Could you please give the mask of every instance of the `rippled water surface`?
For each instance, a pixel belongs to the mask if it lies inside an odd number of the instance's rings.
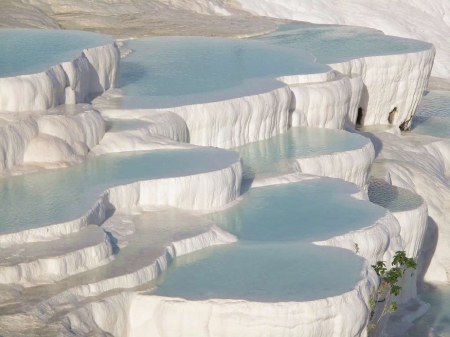
[[[305,157],[322,155],[345,151],[355,150],[363,147],[370,142],[367,138],[341,130],[335,130],[319,128],[305,127],[294,127],[287,132],[264,140],[250,143],[233,149],[239,153],[243,159],[244,163],[244,178],[261,178],[272,175],[288,173],[293,170],[293,164],[295,159]]]
[[[412,122],[411,133],[428,135],[437,137],[448,138],[450,137],[450,91],[429,91],[424,93],[422,100],[417,109],[416,114]]]
[[[413,322],[415,325],[411,330],[426,331],[430,329],[439,336],[444,337],[450,337],[450,287],[446,287],[430,288],[420,295],[421,300],[430,304],[431,306],[427,313]],[[410,333],[411,335],[419,337],[417,334]]]
[[[142,180],[182,176],[218,170],[227,167],[238,160],[238,154],[231,151],[209,148],[200,148],[187,150],[165,150],[116,154],[110,154],[90,159],[81,164],[64,169],[54,170],[46,170],[37,173],[13,177],[0,180],[0,233],[16,231],[48,225],[76,219],[87,212],[99,198],[101,193],[111,187]]]
[[[424,202],[422,198],[418,195],[407,190],[402,188],[390,185],[382,181],[375,180],[370,183],[368,192],[369,198],[371,202],[376,204],[387,209],[392,212],[397,212],[409,210],[418,208]]]
[[[329,71],[329,67],[315,62],[310,54],[292,49],[276,47],[248,40],[193,37],[155,37],[127,41],[125,46],[134,52],[122,60],[122,68],[123,90],[126,96],[120,101],[120,105],[125,108],[161,108],[216,101],[266,92],[283,86],[273,78],[283,75],[318,73]]]
[[[81,31],[59,30],[24,29],[0,29],[0,77],[8,77],[35,73],[44,71],[62,62],[69,61],[80,55],[83,50],[111,43],[114,41],[110,36]]]
[[[417,52],[429,49],[433,46],[428,43],[420,41],[390,36],[387,36],[376,30],[360,27],[329,25],[317,25],[305,23],[294,23],[283,25],[276,31],[272,33],[252,38],[252,40],[264,41],[264,42],[275,45],[300,49],[311,52],[316,57],[319,62],[328,64],[341,62],[361,57],[387,55]]]
[[[213,298],[227,298],[269,302],[310,300],[338,295],[351,290],[362,277],[361,272],[364,260],[348,250],[312,245],[312,241],[325,239],[369,226],[385,214],[385,210],[375,205],[353,198],[349,195],[358,191],[355,185],[338,180],[326,179],[319,179],[305,182],[254,188],[245,193],[240,203],[224,211],[205,216],[224,229],[236,235],[239,239],[238,243],[224,246],[210,248],[176,259],[158,281],[158,287],[153,294],[199,300]]]

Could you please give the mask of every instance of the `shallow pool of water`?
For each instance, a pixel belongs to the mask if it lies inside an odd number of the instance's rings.
[[[317,58],[318,62],[329,64],[341,62],[368,56],[375,56],[399,54],[416,52],[430,49],[433,45],[421,41],[390,36],[386,36],[379,31],[367,28],[350,26],[324,25],[320,25],[305,23],[292,23],[283,25],[276,31],[266,35],[258,36],[250,39],[264,42],[275,45],[300,49],[311,52]]]
[[[277,76],[296,74],[323,73],[330,69],[326,66],[315,62],[309,53],[292,49],[276,47],[248,40],[194,37],[155,37],[127,41],[124,46],[134,51],[121,61],[124,97],[115,101],[124,108],[161,108],[217,101],[265,92],[281,87],[283,84],[274,80]]]
[[[252,242],[238,243],[231,245],[212,247],[177,258],[159,280],[158,288],[150,294],[173,297],[179,297],[191,300],[222,299],[239,299],[251,301],[270,302],[306,301],[338,295],[351,290],[361,278],[361,269],[365,260],[346,250],[328,247],[321,247],[310,244],[288,243],[276,243],[264,244]]]
[[[324,240],[343,233],[369,226],[385,214],[385,210],[373,204],[358,200],[349,195],[359,192],[355,185],[336,179],[317,179],[298,183],[252,188],[244,194],[243,199],[238,205],[223,211],[210,214],[205,216],[226,230],[236,235],[241,239],[256,241],[300,241],[309,242],[317,240]]]
[[[0,78],[36,73],[44,71],[62,62],[70,61],[74,58],[80,55],[83,50],[112,43],[114,40],[110,36],[87,32],[80,31],[60,30],[24,29],[0,29]]]
[[[250,179],[255,178],[262,178],[273,175],[279,175],[287,173],[293,170],[293,161],[298,158],[322,155],[345,151],[355,150],[363,147],[371,141],[359,135],[340,130],[306,127],[294,127],[285,133],[272,137],[268,139],[250,143],[233,149],[239,153],[243,159],[244,163],[244,178]]]
[[[350,251],[336,248],[315,246],[311,242],[315,240],[322,240],[369,226],[385,214],[385,210],[375,205],[352,198],[350,195],[358,190],[355,185],[338,180],[328,179],[319,179],[305,182],[254,188],[245,193],[240,203],[224,211],[210,214],[205,216],[224,229],[236,235],[239,239],[238,243],[221,247],[214,247],[176,259],[157,282],[158,287],[152,294],[198,300],[213,298],[226,298],[268,302],[312,300],[341,294],[352,289],[361,278],[361,270],[364,260]]]
[[[386,182],[379,180],[372,180],[369,186],[368,195],[371,202],[376,204],[382,207],[387,209],[392,212],[398,212],[410,210],[415,209],[422,205],[424,201],[420,196],[405,189],[387,184]]]
[[[37,173],[13,177],[0,180],[0,233],[13,232],[76,219],[87,212],[99,198],[101,193],[108,188],[142,180],[183,176],[218,170],[227,167],[238,160],[238,154],[231,151],[209,148],[201,148],[186,150],[165,150],[116,154],[109,154],[98,157],[92,158],[81,164],[64,169],[56,170],[45,170]]]
[[[411,126],[411,133],[416,134],[420,134],[444,138],[450,138],[450,91],[428,91],[425,92],[421,102],[418,107]]]
[[[418,328],[425,328],[424,330],[432,329],[433,332],[443,337],[450,337],[450,287],[444,287],[430,288],[420,295],[421,300],[430,304],[431,306],[429,310],[424,315],[413,322],[415,325],[412,329],[414,330]]]

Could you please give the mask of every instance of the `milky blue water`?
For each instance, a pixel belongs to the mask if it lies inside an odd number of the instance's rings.
[[[238,243],[221,247],[214,247],[176,259],[159,280],[158,287],[153,293],[157,295],[170,296],[199,300],[210,298],[226,298],[273,302],[284,301],[300,301],[317,299],[341,294],[352,289],[361,278],[361,271],[364,261],[353,252],[335,248],[314,246],[310,243],[315,240],[323,240],[371,225],[385,214],[385,210],[375,205],[352,198],[349,194],[357,192],[356,186],[339,180],[320,179],[305,182],[254,188],[245,193],[240,203],[224,211],[205,216],[224,229],[236,235],[239,239]]]
[[[252,188],[244,195],[244,199],[237,205],[229,209],[206,216],[221,227],[242,239],[256,241],[299,241],[308,242],[327,239],[337,235],[371,225],[378,219],[384,215],[386,211],[381,207],[355,199],[349,195],[358,192],[358,188],[352,184],[335,179],[318,179],[299,183],[294,183],[256,188]]]
[[[272,175],[287,173],[292,170],[294,160],[298,158],[322,155],[345,151],[355,150],[363,147],[370,142],[367,138],[341,130],[335,130],[319,128],[305,127],[294,127],[287,132],[264,140],[250,143],[233,149],[239,153],[244,161],[244,178],[261,178]]]
[[[94,204],[98,200],[101,193],[108,188],[142,180],[183,176],[218,170],[227,167],[238,160],[238,154],[234,152],[220,149],[208,148],[185,150],[168,150],[114,154],[110,154],[90,159],[82,164],[59,170],[45,170],[37,173],[13,177],[0,180],[0,233],[13,232],[76,219],[86,213]]]
[[[378,31],[371,29],[360,27],[329,25],[318,25],[306,23],[291,23],[283,25],[276,31],[269,34],[251,38],[251,40],[261,41],[278,46],[289,47],[309,51],[317,58],[318,62],[328,64],[346,61],[352,59],[368,56],[377,56],[417,52],[429,49],[433,46],[428,43],[420,41],[390,36],[386,36]]]
[[[87,49],[111,43],[114,41],[110,36],[87,32],[64,30],[19,29],[0,29],[0,78],[14,76],[37,73],[44,71],[62,62],[69,61],[80,55],[83,49]]]
[[[123,84],[122,88],[126,96],[119,101],[123,108],[144,108],[148,107],[157,108],[178,106],[196,103],[217,101],[270,91],[283,85],[272,78],[284,75],[295,74],[321,73],[328,71],[328,67],[315,62],[310,54],[296,50],[270,46],[249,40],[194,37],[156,37],[126,41],[125,46],[134,52],[122,60],[122,74]]]
[[[411,129],[411,133],[418,134],[428,135],[437,137],[448,138],[450,137],[450,91],[426,91],[417,109],[416,114],[412,122]]]
[[[159,280],[158,288],[151,294],[172,297],[179,297],[191,300],[222,299],[239,299],[262,302],[276,302],[307,301],[339,295],[351,290],[361,278],[360,271],[364,263],[363,259],[359,258],[351,252],[341,249],[293,243],[278,243],[262,244],[255,242],[239,243],[208,248],[177,258]]]

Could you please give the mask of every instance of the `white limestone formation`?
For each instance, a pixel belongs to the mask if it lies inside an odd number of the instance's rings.
[[[100,114],[88,106],[76,106],[74,114],[61,114],[39,115],[27,114],[17,120],[13,120],[4,126],[0,126],[0,171],[8,169],[8,172],[3,172],[4,175],[10,173],[14,174],[15,171],[21,171],[16,166],[32,165],[49,168],[56,167],[52,165],[57,163],[61,166],[65,166],[80,162],[87,154],[89,150],[99,143],[105,132],[105,124]]]
[[[65,327],[83,336],[94,326],[113,335],[133,336],[138,337],[150,333],[156,336],[177,335],[186,336],[259,336],[264,334],[290,336],[297,336],[305,333],[309,336],[321,336],[325,334],[336,334],[340,336],[366,336],[366,323],[369,315],[368,300],[372,288],[378,281],[372,269],[368,268],[369,264],[382,259],[390,261],[395,252],[404,248],[400,232],[400,225],[394,216],[388,212],[370,227],[345,234],[316,244],[340,247],[354,251],[355,243],[359,244],[359,254],[369,260],[362,273],[363,279],[350,291],[341,295],[319,300],[300,302],[254,302],[242,300],[213,299],[195,301],[161,296],[126,293],[111,297],[101,302],[94,302],[73,311],[64,318],[63,323]],[[300,175],[296,180],[318,179]]]
[[[435,48],[420,52],[396,55],[376,56],[360,58],[341,63],[329,64],[332,68],[348,76],[354,74],[360,75],[364,86],[361,95],[361,100],[359,105],[362,109],[361,125],[390,124],[398,126],[405,130],[409,128],[411,121],[424,90],[426,89],[433,65]]]
[[[55,65],[46,71],[40,73],[13,77],[0,78],[0,111],[23,111],[44,110],[64,104],[84,103],[92,95],[98,95],[111,88],[115,88],[119,85],[120,75],[120,53],[116,43],[89,49],[82,51],[80,55],[71,61]]]
[[[217,102],[190,105],[165,109],[160,109],[152,111],[170,111],[182,117],[186,123],[189,130],[190,142],[197,145],[230,148],[246,144],[250,142],[265,139],[280,133],[287,131],[291,98],[289,86],[285,86],[265,93]]]
[[[446,283],[450,281],[448,275],[450,268],[450,255],[448,251],[447,239],[449,234],[448,225],[448,208],[450,192],[450,186],[446,177],[450,147],[449,140],[436,140],[428,143],[415,145],[406,138],[386,132],[376,132],[365,135],[370,136],[378,153],[376,163],[381,166],[393,185],[401,187],[420,195],[426,202],[428,209],[428,226],[423,244],[423,253],[425,273],[424,280],[431,283]],[[412,254],[418,249],[417,245],[420,241],[420,235],[424,230],[423,220],[424,214],[414,220],[414,226],[409,226],[414,233],[404,235],[410,238],[409,250]],[[399,216],[400,221],[406,221],[409,215]]]
[[[375,152],[371,142],[368,142],[363,148],[355,150],[334,153],[332,154],[300,158],[296,158],[296,167],[299,172],[334,178],[339,178],[354,183],[363,190],[367,191],[369,180],[369,175],[371,166],[375,158]]]
[[[91,151],[90,156],[99,155],[109,153],[160,149],[179,148],[193,148],[194,146],[189,144],[189,132],[185,122],[181,117],[174,113],[170,112],[158,112],[154,113],[144,110],[104,110],[102,113],[103,117],[126,121],[133,120],[141,123],[133,129],[124,130],[113,132],[107,132],[98,146]]]
[[[384,33],[389,35],[415,39],[432,43],[437,47],[436,63],[433,70],[433,76],[448,79],[450,78],[450,50],[446,37],[450,32],[450,26],[447,18],[450,10],[450,4],[445,0],[430,0],[429,2],[409,0],[401,0],[387,3],[383,0],[361,0],[357,2],[326,0],[312,1],[280,0],[276,1],[270,0],[238,0],[238,6],[254,14],[261,16],[322,24],[331,24],[360,26],[380,30]]]
[[[169,178],[148,180],[110,188],[103,193],[95,204],[82,217],[63,223],[29,229],[19,232],[0,234],[0,247],[5,248],[13,245],[33,242],[48,241],[57,239],[64,235],[76,232],[90,224],[100,225],[106,220],[106,211],[124,208],[129,208],[141,205],[172,206],[187,210],[201,210],[213,208],[229,203],[239,197],[242,175],[242,163],[237,155],[236,161],[230,165],[220,170],[193,175]]]
[[[15,330],[11,322],[21,321],[34,328],[47,328],[46,324],[56,324],[62,335],[88,336],[93,334],[129,337],[154,336],[312,336],[366,336],[370,311],[368,304],[370,293],[379,280],[369,265],[380,260],[391,261],[396,251],[405,250],[410,257],[425,258],[424,246],[434,254],[424,278],[432,282],[449,282],[450,254],[446,243],[449,237],[450,186],[445,176],[450,168],[450,141],[434,141],[416,146],[396,134],[372,132],[365,146],[356,150],[295,159],[295,173],[253,181],[252,187],[303,181],[324,177],[339,178],[356,184],[362,190],[352,196],[366,204],[370,170],[375,159],[382,168],[382,177],[394,185],[406,188],[422,196],[426,202],[413,209],[386,214],[370,226],[315,243],[350,250],[366,259],[361,278],[351,291],[332,297],[310,301],[273,303],[218,299],[197,301],[118,291],[144,285],[154,279],[178,256],[214,245],[234,243],[237,238],[213,224],[186,237],[175,237],[155,250],[154,256],[138,268],[111,277],[97,278],[43,295],[43,300],[31,297],[32,310],[0,316],[0,326]],[[30,110],[43,110],[67,103],[80,103],[118,85],[120,53],[116,44],[86,50],[72,61],[56,65],[44,73],[0,79],[0,110],[19,112],[20,118],[6,116],[0,128],[0,170],[10,173],[28,165],[51,168],[76,164],[87,158],[104,154],[159,149],[181,149],[189,151],[198,145],[228,148],[271,137],[298,125],[340,129],[353,127],[359,118],[365,124],[391,124],[407,128],[429,78],[435,53],[434,49],[416,53],[361,58],[331,65],[335,70],[320,74],[287,76],[277,79],[285,83],[273,91],[216,102],[161,109],[119,110],[106,106],[99,108],[103,117],[89,106],[73,114],[28,115]],[[134,231],[129,214],[137,209],[166,206],[202,213],[227,207],[241,199],[242,163],[237,154],[234,161],[215,171],[184,176],[146,180],[108,188],[83,216],[66,222],[0,235],[0,247],[6,259],[0,264],[0,282],[12,291],[1,298],[11,299],[20,296],[18,288],[54,283],[105,266],[114,259],[113,246],[125,250]],[[417,294],[416,275],[407,279],[401,301],[405,302]],[[108,122],[120,120],[136,122],[136,126],[105,132],[104,117]],[[214,7],[204,7],[205,1],[198,1],[199,10],[225,14],[223,1],[214,2]],[[427,224],[427,204],[429,214],[439,231],[439,236]]]
[[[32,287],[40,284],[53,283],[69,276],[75,274],[91,269],[99,267],[109,262],[113,257],[112,247],[108,236],[102,229],[96,226],[88,226],[87,228],[75,234],[69,235],[59,240],[56,244],[50,243],[38,243],[11,247],[8,249],[2,249],[2,256],[8,256],[8,258],[0,264],[0,284],[18,284],[25,287]]]
[[[355,124],[358,104],[360,98],[362,82],[358,76],[354,76],[350,79],[334,71],[316,74],[284,76],[277,79],[289,85],[284,87],[264,93],[216,102],[195,104],[167,109],[114,109],[109,101],[110,97],[116,97],[121,94],[116,91],[109,92],[94,101],[94,106],[99,109],[105,118],[128,120],[133,119],[151,123],[137,130],[124,131],[121,135],[117,133],[106,135],[105,142],[121,143],[125,141],[122,137],[129,137],[138,149],[142,139],[150,134],[159,134],[180,141],[186,141],[188,131],[190,143],[205,146],[215,146],[225,148],[240,146],[254,141],[266,139],[277,134],[285,132],[290,125],[295,126],[299,125],[343,129],[346,121]],[[114,151],[96,149],[94,153],[106,153],[103,151]],[[182,119],[175,119],[174,114],[178,115]],[[120,141],[111,138],[121,137]]]
[[[420,207],[405,211],[397,212],[393,212],[393,214],[397,219],[400,225],[401,231],[401,236],[405,244],[404,249],[403,249],[408,257],[411,257],[419,261],[419,265],[426,263],[421,255],[423,250],[427,248],[424,245],[424,240],[426,237],[428,225],[428,209],[425,201]],[[410,270],[406,275],[405,280],[399,301],[401,303],[405,303],[409,300],[417,297],[417,285],[419,273],[418,271]]]
[[[301,126],[322,127],[336,129],[343,129],[345,123],[347,118],[354,124],[356,121],[355,117],[359,106],[357,101],[361,95],[362,82],[356,80],[352,81],[348,77],[336,74],[335,77],[326,82],[299,84],[291,84],[290,87],[293,94],[291,105],[292,112],[291,121],[291,126]]]

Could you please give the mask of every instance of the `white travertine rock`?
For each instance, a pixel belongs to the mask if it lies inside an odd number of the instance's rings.
[[[100,114],[90,108],[80,107],[81,111],[71,115],[31,115],[21,120],[10,123],[0,128],[0,171],[13,168],[18,165],[31,163],[50,168],[50,163],[63,162],[69,164],[79,163],[89,150],[100,142],[105,132],[105,124]]]
[[[330,70],[327,72],[313,74],[293,75],[281,76],[276,79],[280,81],[289,85],[302,84],[312,83],[327,82],[331,81],[335,79],[337,75],[336,71]]]
[[[159,276],[168,266],[175,257],[180,256],[213,246],[234,243],[238,239],[233,235],[212,224],[209,228],[194,234],[190,237],[180,240],[172,242],[165,247],[159,250],[160,255],[151,260],[149,260],[147,266],[134,271],[110,278],[106,278],[97,282],[83,285],[68,289],[40,303],[34,310],[34,311],[39,318],[45,320],[51,317],[57,311],[68,306],[76,307],[76,304],[87,298],[96,296],[114,289],[130,289],[149,282]]]
[[[392,213],[397,219],[401,228],[401,236],[404,242],[405,246],[403,250],[406,252],[407,257],[412,257],[420,264],[424,263],[422,256],[421,258],[422,251],[425,247],[423,246],[428,226],[428,209],[425,201],[420,207],[406,211]],[[405,303],[412,298],[417,298],[417,287],[418,271],[411,270],[406,273],[404,284],[400,296],[400,302]]]
[[[423,244],[423,253],[420,258],[424,269],[424,281],[432,283],[450,283],[449,275],[450,269],[450,254],[447,243],[450,237],[449,225],[450,185],[445,175],[449,166],[450,141],[446,140],[435,141],[424,145],[415,145],[403,137],[385,132],[377,132],[365,134],[371,138],[378,153],[376,163],[382,165],[393,185],[404,188],[421,196],[425,201],[428,207],[428,226]],[[415,240],[421,241],[418,233],[405,235],[406,239],[411,235],[410,251],[414,252],[417,248]],[[421,220],[423,213],[413,229],[419,233],[425,229]]]
[[[32,117],[0,128],[0,162],[3,169],[26,163],[77,162],[91,150],[90,156],[123,151],[194,147],[180,142],[229,148],[264,139],[286,131],[291,124],[342,129],[345,125],[354,126],[361,106],[364,124],[389,123],[408,127],[431,71],[435,51],[388,56],[368,57],[330,65],[348,78],[334,71],[321,74],[280,77],[286,86],[265,93],[217,102],[155,110],[102,110],[104,117],[141,120],[145,123],[134,129],[106,133],[102,116],[93,111],[73,115]],[[182,299],[124,293],[80,306],[80,302],[117,288],[132,288],[154,280],[175,257],[214,245],[236,242],[237,238],[212,224],[208,231],[168,244],[154,261],[134,272],[68,289],[38,304],[32,313],[44,321],[61,310],[74,309],[62,319],[66,328],[79,335],[86,335],[96,329],[118,336],[247,336],[277,335],[290,336],[367,336],[366,325],[370,315],[369,296],[378,279],[369,265],[380,260],[391,261],[395,251],[406,250],[408,255],[419,257],[427,227],[427,208],[424,204],[417,209],[385,215],[371,226],[316,243],[355,251],[367,260],[362,279],[353,290],[338,296],[306,302],[260,303],[241,300],[222,300],[190,301]],[[450,170],[450,143],[436,142],[415,148],[395,135],[382,136],[382,148],[369,142],[361,149],[296,160],[297,173],[255,181],[253,187],[313,179],[312,175],[339,178],[355,183],[364,191],[353,196],[365,203],[370,169],[377,151],[379,160],[384,162],[390,182],[420,193],[430,205],[430,213],[439,228],[436,252],[426,275],[428,281],[449,282],[450,254],[445,244],[450,233],[445,227],[448,222],[449,186],[444,174]],[[188,176],[143,181],[109,188],[83,217],[67,222],[0,236],[0,247],[9,249],[12,245],[54,240],[80,231],[89,224],[103,225],[109,211],[149,205],[168,205],[195,211],[216,209],[239,199],[242,176],[242,163],[237,161],[230,166],[217,171]],[[64,103],[84,102],[89,95],[97,95],[116,86],[119,79],[119,52],[116,44],[86,50],[73,61],[54,66],[45,73],[0,79],[0,110],[19,111],[45,109]],[[0,267],[0,283],[15,283],[26,287],[56,281],[108,262],[112,254],[111,243],[106,235],[100,244],[81,248],[63,255],[49,256]],[[402,302],[416,295],[416,276],[407,279]],[[18,87],[22,88],[23,100],[18,99]]]
[[[306,334],[310,336],[366,336],[366,325],[370,312],[367,304],[372,289],[378,282],[376,275],[368,265],[379,260],[391,261],[395,252],[404,249],[404,244],[399,223],[391,213],[387,213],[371,226],[320,242],[315,244],[339,247],[355,251],[355,242],[359,249],[359,254],[368,260],[363,272],[363,280],[358,283],[353,290],[341,295],[324,299],[301,302],[252,302],[244,300],[213,299],[198,301],[133,293],[125,293],[109,298],[105,301],[92,303],[72,312],[64,318],[64,326],[82,335],[94,326],[103,331],[116,335],[140,337],[150,334],[154,336],[253,336],[270,335],[297,336]],[[293,176],[288,180],[317,179],[311,176],[297,174],[298,178]],[[113,309],[118,302],[123,300],[121,308]],[[117,317],[117,325],[109,317]],[[48,301],[49,308],[40,311],[51,310],[52,306]],[[289,183],[281,179],[279,183]],[[278,182],[270,180],[269,184]]]
[[[168,336],[240,336],[261,336],[268,335],[297,336],[306,334],[310,336],[366,336],[366,323],[369,317],[369,310],[366,304],[370,294],[372,284],[376,281],[375,272],[366,268],[363,272],[363,280],[358,283],[354,289],[342,295],[314,301],[269,303],[265,302],[252,302],[241,300],[214,299],[201,301],[190,301],[178,298],[142,295],[135,293],[122,293],[99,302],[94,302],[69,313],[63,320],[65,328],[80,335],[85,335],[94,327],[116,336],[139,337],[150,335],[157,337]]]
[[[160,109],[148,110],[155,112],[171,111],[184,119],[189,130],[190,143],[197,145],[227,148],[236,147],[253,141],[262,140],[283,132],[287,131],[291,96],[290,88],[286,86],[265,93],[222,101],[184,106],[167,109]]]
[[[22,111],[45,110],[63,104],[85,103],[89,95],[99,95],[108,89],[118,87],[120,78],[120,54],[117,44],[112,44],[84,50],[80,55],[70,62],[66,62],[53,66],[47,71],[35,74],[4,78],[0,78],[0,111]]]
[[[364,88],[364,83],[360,75],[352,74],[347,74],[350,80],[352,92],[352,95],[350,103],[349,110],[347,117],[347,123],[354,127],[356,124],[362,95]]]
[[[45,134],[39,134],[38,136],[32,139],[28,145],[24,154],[23,163],[43,162],[47,163],[58,162],[65,162],[74,160],[75,156],[75,151],[63,140],[59,138]]]
[[[366,271],[364,279],[351,291],[342,295],[315,301],[303,302],[263,303],[234,300],[223,300],[189,301],[178,298],[173,298],[137,295],[131,302],[129,336],[134,337],[142,336],[149,332],[155,336],[175,335],[188,336],[253,336],[272,335],[295,336],[306,334],[311,337],[328,335],[345,336],[365,336],[365,326],[369,313],[365,301],[368,297],[370,292],[369,272]]]
[[[63,235],[76,232],[90,224],[101,224],[105,221],[107,211],[122,208],[129,208],[141,205],[167,205],[189,210],[203,210],[218,207],[230,203],[239,197],[242,177],[242,164],[240,160],[221,170],[194,175],[181,177],[148,180],[110,188],[103,193],[93,207],[81,217],[68,222],[30,229],[19,232],[0,235],[0,247],[4,248],[23,243],[55,240]]]
[[[90,149],[99,143],[103,137],[105,132],[105,122],[99,113],[89,108],[87,108],[85,112],[72,115],[47,115],[37,118],[38,127],[40,132],[60,138],[72,145],[76,142],[80,142],[85,144]]]
[[[0,128],[0,171],[22,163],[27,146],[32,139],[38,136],[40,130],[35,119],[31,119],[18,123],[9,124]]]
[[[106,233],[100,227],[91,227],[91,230],[85,230],[75,234],[71,240],[63,239],[61,243],[42,243],[23,246],[15,246],[8,249],[3,249],[2,254],[11,256],[0,264],[0,284],[18,284],[24,287],[32,287],[37,285],[56,282],[69,276],[91,269],[99,267],[109,262],[113,257],[113,251],[110,240]],[[13,251],[17,253],[11,254]],[[84,235],[84,232],[89,232]]]
[[[312,174],[334,178],[338,178],[350,182],[354,183],[360,188],[365,191],[367,191],[369,180],[369,175],[371,166],[375,158],[375,153],[374,148],[371,142],[368,142],[363,148],[351,151],[338,152],[333,154],[310,157],[298,158],[296,160],[296,167],[299,172]]]
[[[389,35],[426,41],[434,44],[438,50],[435,66],[433,70],[433,76],[450,79],[450,48],[447,42],[447,37],[450,32],[450,25],[447,19],[450,11],[450,6],[447,0],[431,0],[427,2],[411,0],[400,0],[387,3],[383,0],[336,1],[332,0],[305,1],[289,0],[238,0],[236,5],[250,12],[261,16],[322,24],[331,24],[359,26],[380,30]]]
[[[388,211],[385,216],[377,220],[377,222],[372,226],[355,231],[323,241],[314,243],[318,245],[338,247],[347,249],[355,252],[355,243],[358,246],[360,255],[367,259],[370,264],[373,264],[378,261],[391,261],[396,251],[403,250],[404,246],[401,234],[401,228],[396,218]]]
[[[251,186],[253,188],[268,186],[276,185],[293,183],[295,182],[299,182],[321,178],[319,176],[301,173],[296,171],[295,173],[289,173],[284,175],[268,177],[256,179],[252,181]]]
[[[288,130],[289,124],[343,129],[346,120],[355,120],[362,84],[360,78],[354,74],[350,79],[333,70],[324,73],[305,75],[295,75],[281,77],[277,79],[289,85],[264,93],[216,102],[196,104],[166,109],[112,109],[107,98],[120,96],[119,92],[113,90],[96,99],[95,104],[105,118],[135,120],[150,122],[150,124],[135,130],[127,130],[120,133],[107,133],[103,141],[109,145],[101,146],[93,153],[115,152],[112,147],[123,149],[120,144],[130,143],[131,148],[140,148],[150,134],[158,134],[179,141],[189,140],[191,144],[227,148],[239,146],[255,141],[265,139]],[[301,113],[304,118],[304,123],[291,122]],[[182,117],[177,119],[174,115]]]
[[[364,86],[361,97],[360,106],[363,110],[362,125],[382,124],[403,125],[404,129],[408,128],[422,95],[428,84],[428,80],[432,70],[435,53],[435,48],[421,52],[395,55],[364,57],[340,63],[330,64],[332,68],[348,76],[355,74],[361,76]],[[396,109],[392,118],[392,123],[389,123],[390,113]]]
[[[343,76],[336,76],[335,78],[327,82],[300,84],[299,85],[291,84],[290,86],[293,96],[291,106],[292,111],[291,126],[301,126],[322,127],[336,129],[343,129],[347,115],[354,115],[354,111],[350,112],[350,106],[352,102],[353,92],[351,80],[347,77]],[[354,95],[358,95],[357,90]]]
[[[126,120],[138,120],[143,122],[141,126],[137,126],[133,129],[114,132],[107,132],[98,146],[91,150],[91,155],[99,155],[107,153],[148,150],[176,148],[190,148],[195,146],[187,144],[189,141],[189,132],[186,124],[182,118],[176,114],[171,112],[159,112],[155,113],[147,110],[106,110],[101,113],[106,118]]]

